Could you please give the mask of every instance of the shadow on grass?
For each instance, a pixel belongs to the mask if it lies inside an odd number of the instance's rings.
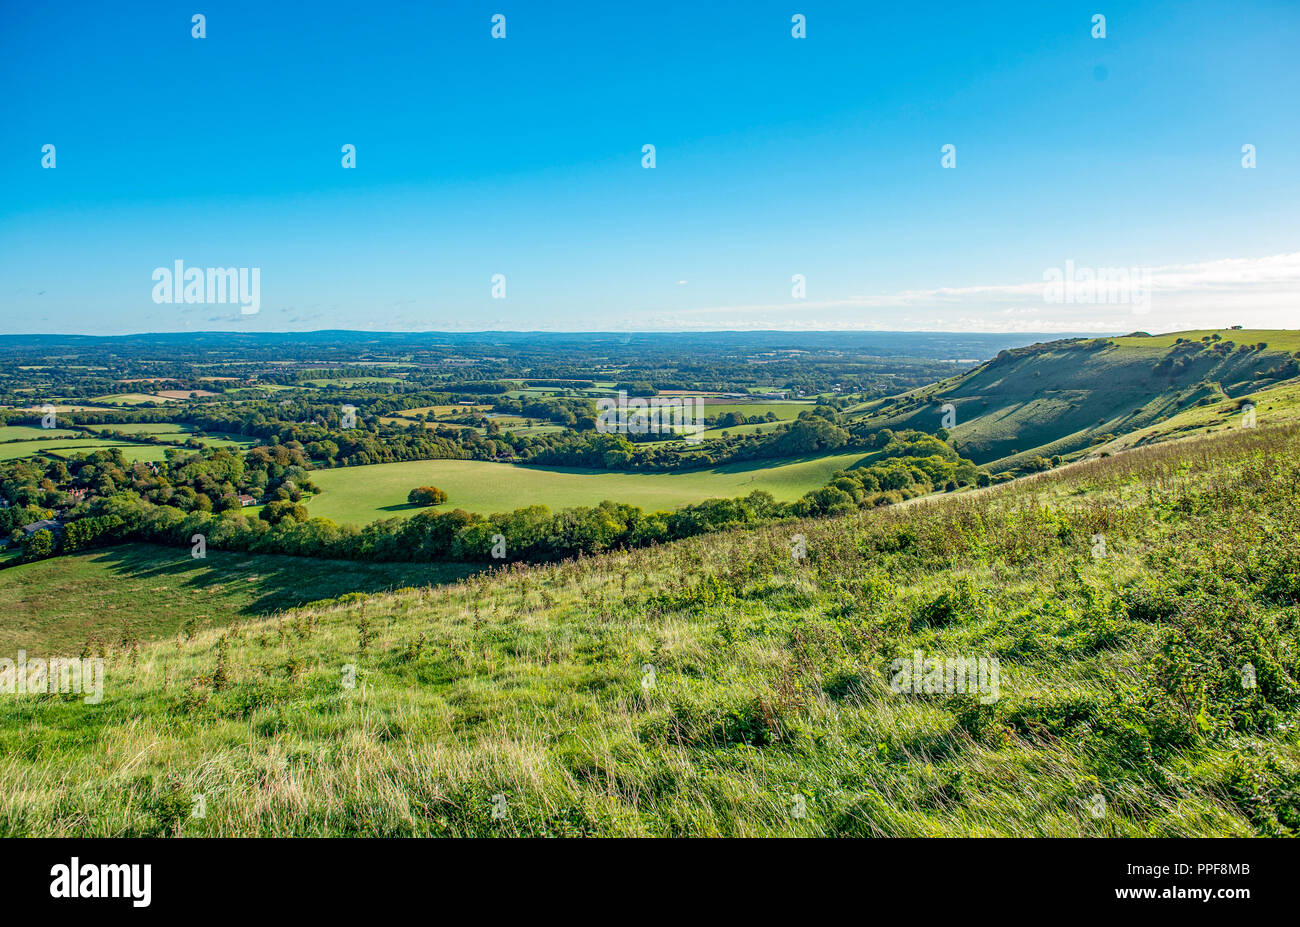
[[[261,615],[350,592],[373,593],[409,586],[424,586],[453,582],[484,568],[480,565],[455,563],[382,563],[208,550],[205,559],[193,559],[189,549],[143,544],[127,544],[90,552],[92,559],[117,574],[134,579],[165,579],[196,593],[225,596],[235,612],[248,616]]]

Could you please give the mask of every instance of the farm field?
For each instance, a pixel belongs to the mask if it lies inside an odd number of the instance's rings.
[[[791,401],[739,402],[711,402],[705,399],[704,410],[707,416],[716,416],[731,412],[737,412],[747,416],[764,415],[770,412],[781,420],[792,420],[798,417],[800,412],[813,408],[816,403]]]
[[[426,414],[431,418],[442,416],[467,414],[471,412],[480,413],[489,411],[492,407],[486,404],[472,405],[450,404],[423,406],[400,410],[394,413],[391,417],[413,419],[422,414]]]
[[[218,394],[207,390],[199,389],[192,390],[161,390],[154,394],[160,398],[182,400],[197,397],[210,397]]]
[[[129,423],[107,424],[89,424],[84,427],[96,432],[113,431],[129,434],[162,435],[182,435],[187,434],[193,430],[190,426],[169,422],[159,423]]]
[[[59,428],[48,429],[30,425],[8,425],[0,427],[0,442],[16,441],[20,439],[63,438],[76,436],[77,432]]]
[[[37,440],[19,441],[0,444],[0,460],[9,460],[44,453],[63,458],[108,447],[119,447],[128,461],[161,461],[165,459],[164,453],[167,447],[163,445],[125,444],[106,439],[76,439],[47,441]]]
[[[348,592],[373,592],[445,582],[466,576],[475,568],[453,564],[402,564],[328,560],[208,550],[205,559],[192,558],[189,550],[133,543],[0,569],[0,613],[8,617],[0,626],[0,653],[13,654],[20,646],[30,654],[77,654],[92,635],[113,646],[124,640],[153,640],[177,634],[189,620],[193,631],[228,625],[233,620],[252,618]]]
[[[150,435],[181,444],[194,434],[196,430],[193,426],[180,423],[165,422],[161,423],[137,423],[90,425],[85,426],[91,431],[100,432],[114,431],[129,434]],[[257,443],[255,438],[247,436],[227,433],[205,432],[203,436],[196,439],[211,446],[248,448]]]
[[[123,406],[140,405],[150,403],[165,404],[176,401],[155,395],[140,393],[122,393],[93,397],[90,401],[112,406]]]
[[[50,440],[37,439],[14,441],[0,444],[0,460],[7,460],[25,457],[44,452],[60,454],[80,450],[88,451],[103,447],[116,446],[114,442],[102,439],[84,439],[71,438]]]
[[[125,443],[109,437],[78,437],[85,433],[60,429],[43,429],[35,426],[15,425],[0,427],[0,460],[10,460],[42,453],[65,457],[106,447],[119,447],[128,461],[163,461],[168,446]],[[110,425],[87,425],[87,429],[93,432],[119,431],[124,433],[156,436],[179,448],[194,430],[191,426],[173,423],[126,423]],[[200,439],[206,446],[239,449],[251,447],[257,441],[249,436],[219,433],[207,433]]]
[[[871,456],[858,452],[780,462],[768,461],[726,465],[713,469],[661,474],[532,467],[481,461],[453,460],[415,461],[313,471],[311,480],[323,491],[309,502],[310,513],[344,524],[361,524],[397,514],[411,514],[421,509],[406,504],[407,492],[418,485],[436,485],[449,493],[448,507],[488,514],[543,503],[553,510],[610,500],[636,505],[647,511],[670,510],[709,498],[742,496],[756,490],[766,490],[780,501],[790,501],[824,484],[835,470],[850,468]]]
[[[518,435],[533,435],[558,432],[566,430],[564,426],[556,424],[547,423],[530,426],[526,424],[520,425],[513,425],[501,424],[502,431],[508,431]],[[479,428],[478,431],[482,432],[486,429]]]
[[[752,424],[707,429],[701,433],[701,438],[708,439],[720,437],[724,434],[731,435],[742,435],[767,433],[782,427],[783,421]]]

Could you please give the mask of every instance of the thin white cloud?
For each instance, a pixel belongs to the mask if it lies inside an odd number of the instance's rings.
[[[1127,298],[1116,302],[1093,301],[1085,295],[1067,301],[1049,302],[1044,284],[1053,269],[1065,276],[1068,262],[1044,270],[1040,279],[1027,282],[919,289],[831,300],[691,308],[653,314],[653,320],[660,328],[936,330],[1077,332],[1146,329],[1165,331],[1241,324],[1258,328],[1294,327],[1300,319],[1300,251],[1258,258],[1229,258],[1203,262],[1117,268],[1097,268],[1075,263],[1071,276],[1078,279],[1085,271],[1126,270],[1149,286],[1149,303]],[[652,319],[637,319],[641,325]]]

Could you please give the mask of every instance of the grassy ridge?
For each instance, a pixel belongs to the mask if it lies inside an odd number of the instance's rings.
[[[856,411],[871,427],[910,428],[932,431],[941,424],[943,404],[955,406],[956,426],[949,429],[962,454],[995,470],[1013,469],[1031,456],[1078,455],[1100,442],[1150,427],[1193,408],[1203,400],[1215,401],[1236,398],[1296,376],[1293,354],[1300,349],[1300,335],[1292,331],[1256,330],[1181,333],[1156,336],[1089,339],[1053,342],[1007,352],[972,371],[902,395],[865,404]],[[1224,342],[1240,346],[1266,344],[1264,350],[1222,350]],[[1218,335],[1220,350],[1201,342],[1202,337]]]
[[[1298,662],[1300,431],[1263,428],[1141,449],[980,493],[835,519],[715,535],[658,548],[476,577],[458,585],[382,595],[109,655],[109,682],[102,706],[61,698],[0,701],[0,834],[402,834],[1285,835],[1300,830],[1300,666]],[[1001,698],[987,705],[967,695],[902,695],[889,690],[890,662],[920,649],[929,655],[998,657]],[[807,559],[791,557],[792,534],[805,537]],[[207,817],[189,816],[193,795],[205,796]],[[1243,685],[1247,662],[1257,683]]]

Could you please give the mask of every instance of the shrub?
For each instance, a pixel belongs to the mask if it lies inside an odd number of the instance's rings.
[[[408,494],[408,503],[421,506],[431,506],[445,503],[448,499],[448,494],[439,488],[432,486],[423,486],[412,489]]]
[[[35,560],[52,556],[55,550],[55,539],[53,533],[46,528],[33,533],[23,541],[23,558],[27,560]]]

